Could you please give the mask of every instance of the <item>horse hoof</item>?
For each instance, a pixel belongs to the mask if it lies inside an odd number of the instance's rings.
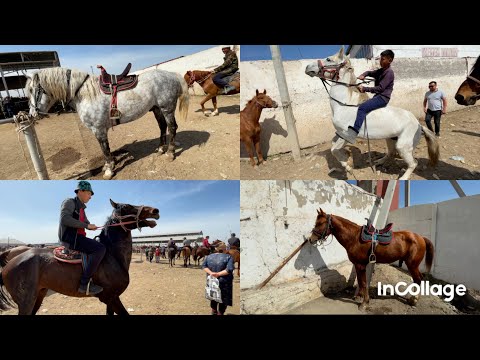
[[[211,113],[204,112],[204,114],[206,117],[210,117],[211,115]]]
[[[109,171],[106,171],[103,176],[103,179],[106,180],[110,180],[113,176],[113,172]]]
[[[418,302],[418,298],[415,296],[411,296],[408,300],[408,304],[412,306],[416,306],[417,302]]]
[[[175,155],[171,153],[168,152],[166,153],[167,159],[170,163],[171,162],[175,160]]]
[[[364,303],[363,303],[359,305],[358,309],[361,311],[365,311],[367,307],[368,306]]]

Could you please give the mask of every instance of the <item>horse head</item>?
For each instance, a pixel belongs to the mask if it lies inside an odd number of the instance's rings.
[[[26,95],[29,99],[29,115],[35,118],[48,117],[48,111],[54,104],[56,102],[54,98],[51,93],[45,90],[46,85],[41,81],[39,71],[32,76],[33,77],[28,77],[26,84]]]
[[[311,235],[308,241],[313,244],[318,241],[323,241],[332,233],[331,214],[327,214],[320,208],[317,212],[317,216],[314,228],[312,230]]]
[[[480,55],[474,65],[471,72],[463,82],[458,89],[455,95],[455,98],[458,104],[466,106],[475,105],[476,101],[480,96]]]
[[[120,226],[126,231],[130,231],[138,228],[139,230],[143,227],[154,227],[158,224],[153,220],[147,220],[151,218],[158,220],[160,218],[159,209],[143,205],[137,206],[126,204],[116,203],[110,199],[110,203],[114,209],[111,216],[110,221],[112,225],[117,224],[121,224]]]
[[[336,54],[316,61],[307,65],[305,71],[305,73],[311,77],[318,77],[325,80],[331,80],[344,82],[350,84],[355,83],[356,78],[353,71],[349,57],[350,56],[344,54],[344,48],[342,47]]]
[[[277,102],[276,102],[267,95],[266,94],[266,88],[261,94],[256,88],[256,94],[255,98],[254,98],[257,104],[258,104],[263,108],[277,108],[278,106]]]
[[[189,87],[193,86],[193,84],[195,81],[195,79],[193,71],[187,71],[184,76],[184,79],[188,86]]]

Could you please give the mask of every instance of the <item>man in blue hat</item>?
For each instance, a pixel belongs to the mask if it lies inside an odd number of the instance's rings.
[[[85,212],[86,204],[94,194],[90,182],[82,180],[78,184],[75,190],[76,197],[67,199],[62,203],[58,236],[60,241],[70,244],[70,249],[79,251],[87,254],[87,261],[83,268],[83,273],[80,280],[78,291],[88,295],[95,295],[101,292],[103,288],[93,283],[91,279],[103,258],[106,250],[103,244],[87,237],[85,229],[92,230],[96,230],[98,227],[88,221]]]

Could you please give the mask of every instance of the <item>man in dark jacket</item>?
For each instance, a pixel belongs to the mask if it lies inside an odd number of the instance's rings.
[[[233,233],[231,234],[231,238],[228,239],[229,248],[232,248],[232,246],[237,247],[235,248],[240,249],[240,239],[236,237],[236,235],[237,234]]]
[[[75,193],[78,195],[74,198],[66,199],[62,204],[61,208],[60,221],[58,236],[60,241],[70,244],[70,249],[79,251],[87,254],[87,261],[84,265],[79,287],[78,291],[87,295],[94,295],[101,292],[103,288],[91,282],[91,278],[97,269],[105,254],[106,249],[104,245],[92,239],[86,237],[86,233],[85,229],[92,230],[97,230],[97,226],[89,222],[84,210],[86,208],[86,204],[94,193],[89,182],[81,180],[78,184]]]
[[[238,71],[239,67],[238,66],[238,59],[236,53],[228,47],[223,47],[222,50],[225,55],[223,64],[213,70],[214,75],[212,79],[215,84],[221,89],[225,88],[224,89],[224,94],[226,94],[230,91],[234,90],[236,88],[233,86],[228,84],[224,79],[224,78],[233,74]]]

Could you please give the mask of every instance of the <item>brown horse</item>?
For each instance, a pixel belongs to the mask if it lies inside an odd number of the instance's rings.
[[[458,104],[467,106],[475,104],[477,99],[480,98],[480,55],[474,64],[470,73],[460,86],[455,94],[455,98]]]
[[[0,254],[0,267],[5,267],[8,262],[13,258],[22,253],[33,248],[26,246],[18,246],[13,248],[12,248],[5,251]]]
[[[364,298],[360,306],[360,310],[364,310],[369,301],[369,295],[367,290],[366,271],[366,267],[369,262],[369,258],[371,247],[371,243],[365,243],[360,240],[362,227],[350,221],[339,216],[324,213],[321,208],[317,213],[316,222],[309,240],[312,243],[319,241],[324,242],[329,235],[333,235],[346,250],[350,261],[354,264],[356,271],[359,289],[358,296]],[[434,254],[434,249],[433,245],[429,239],[415,233],[408,231],[393,232],[393,238],[390,244],[386,245],[379,244],[375,250],[376,262],[381,263],[391,263],[397,260],[403,260],[406,264],[411,275],[415,283],[419,285],[422,279],[422,275],[419,270],[420,264],[426,253],[426,265],[427,273],[430,272]],[[408,300],[411,301],[411,305],[415,305],[419,296],[414,296]]]
[[[224,89],[219,88],[213,81],[212,78],[213,73],[209,71],[194,70],[192,71],[188,71],[184,76],[184,78],[190,88],[196,82],[202,87],[204,91],[207,95],[201,102],[202,110],[205,116],[213,116],[218,115],[217,101],[216,96],[219,95],[229,95],[238,94],[240,91],[240,77],[235,77],[230,81],[229,85],[234,86],[236,90],[232,90],[226,94],[223,93]],[[206,112],[204,105],[211,98],[214,108],[213,112],[209,113]]]
[[[0,273],[0,310],[4,310],[13,305],[5,292],[5,288],[18,307],[19,315],[34,315],[40,307],[49,289],[68,296],[81,297],[86,297],[77,291],[83,267],[79,264],[70,264],[58,261],[54,258],[52,249],[44,248],[31,248],[10,260]],[[144,227],[156,227],[156,222],[148,218],[159,219],[159,209],[145,206],[135,206],[127,204],[118,204],[110,200],[111,204],[114,209],[112,215],[107,221],[104,228],[99,236],[99,240],[106,248],[106,253],[93,277],[93,282],[103,287],[103,291],[96,295],[100,301],[107,305],[106,311],[109,316],[115,313],[122,315],[129,315],[120,299],[120,295],[127,289],[129,282],[129,276],[128,272],[132,255],[132,239],[131,230]],[[120,223],[120,219],[125,219],[126,224]]]
[[[231,249],[227,251],[226,252],[226,253],[232,256],[234,263],[238,263],[237,270],[237,274],[240,278],[240,251],[236,249]]]
[[[210,254],[210,250],[204,247],[199,247],[193,250],[193,257],[195,264],[196,265],[200,265],[200,260]]]
[[[184,267],[187,267],[192,264],[190,262],[191,251],[190,247],[186,246],[184,246],[181,253],[182,253],[184,260]],[[188,260],[188,264],[187,266],[187,262]]]
[[[252,143],[256,150],[258,159],[258,164],[261,164],[264,160],[260,143],[261,128],[259,121],[261,113],[264,108],[277,108],[278,106],[276,102],[266,95],[266,90],[260,94],[257,88],[256,94],[246,105],[244,109],[240,113],[240,139],[245,145],[250,158],[251,165],[255,167],[255,164]]]

